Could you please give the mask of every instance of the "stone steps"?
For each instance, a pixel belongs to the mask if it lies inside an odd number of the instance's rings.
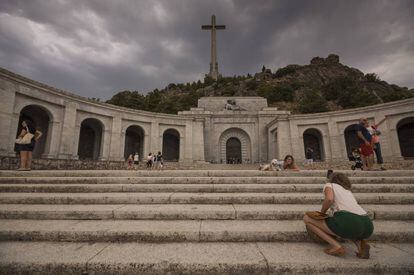
[[[301,221],[259,220],[194,220],[190,221],[180,220],[115,220],[95,221],[87,220],[83,221],[73,220],[3,220],[0,226],[0,241],[47,241],[60,242],[64,241],[79,242],[265,242],[284,241],[288,242],[311,241]],[[369,239],[373,241],[390,242],[414,242],[414,221],[375,221],[375,234]]]
[[[306,193],[321,193],[323,189],[323,184],[243,184],[172,184],[168,183],[162,184],[90,184],[86,183],[82,184],[51,184],[53,183],[43,184],[0,184],[0,192],[53,193],[98,193],[121,192],[136,192],[140,193],[147,192],[164,192],[195,193],[264,193],[289,193],[293,192]],[[353,192],[358,193],[414,193],[414,184],[354,184],[352,187]]]
[[[366,261],[355,258],[352,247],[345,257],[336,258],[324,254],[321,247],[313,243],[307,235],[302,219],[305,211],[319,210],[323,197],[322,193],[326,171],[276,172],[265,172],[254,170],[185,170],[151,171],[0,171],[0,273],[93,274],[144,273],[185,273],[189,274],[224,273],[244,274],[297,273],[414,273],[414,171],[376,171],[372,172],[346,171],[353,185],[352,189],[357,199],[374,222],[375,229],[372,241],[371,259]]]
[[[52,220],[50,219],[63,220],[71,219],[80,220],[109,220],[113,219],[118,220],[301,220],[305,211],[315,211],[320,209],[320,204],[210,204],[144,204],[136,205],[132,204],[124,205],[111,205],[107,204],[103,205],[70,205],[66,204],[56,205],[43,204],[39,205],[33,204],[0,204],[0,219],[25,219]],[[379,220],[399,220],[410,221],[414,220],[414,208],[410,205],[362,205],[372,219]]]
[[[309,204],[316,203],[321,203],[323,199],[322,195],[317,193],[177,193],[173,192],[163,193],[159,192],[155,193],[133,193],[127,192],[113,193],[23,193],[19,192],[15,193],[9,192],[7,193],[0,193],[0,204],[272,204],[298,204],[305,203]],[[414,204],[414,193],[355,193],[358,202],[364,204]]]
[[[355,248],[349,244],[345,244],[348,253],[342,257],[334,257],[324,254],[320,245],[311,243],[257,242],[219,242],[139,243],[113,243],[101,242],[95,243],[75,242],[0,242],[0,268],[4,274],[135,274],[280,274],[284,273],[309,274],[414,274],[414,244],[386,243],[371,243],[371,260],[361,260],[354,256]]]

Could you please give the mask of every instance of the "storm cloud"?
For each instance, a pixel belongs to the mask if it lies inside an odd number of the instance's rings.
[[[307,64],[314,55],[324,57],[331,53],[338,54],[343,64],[358,68],[366,73],[376,72],[382,80],[402,86],[414,88],[414,1],[354,1],[326,1],[222,0],[201,1],[195,0],[134,1],[120,0],[29,0],[2,0],[0,4],[0,66],[33,79],[85,96],[107,99],[117,92],[124,90],[137,90],[145,93],[156,88],[162,88],[171,83],[191,82],[202,78],[209,71],[210,55],[210,33],[201,29],[201,25],[210,23],[212,13],[216,15],[218,24],[225,24],[227,29],[218,31],[218,53],[219,71],[226,76],[239,75],[258,72],[263,65],[273,70],[291,64]]]

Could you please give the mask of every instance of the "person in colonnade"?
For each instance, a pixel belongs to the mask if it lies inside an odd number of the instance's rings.
[[[35,128],[34,124],[29,120],[23,120],[21,126],[22,124],[22,129],[15,142],[15,150],[20,156],[20,167],[16,170],[25,171],[30,171],[32,162],[32,153],[35,147],[36,143],[42,135],[42,133],[40,130]]]

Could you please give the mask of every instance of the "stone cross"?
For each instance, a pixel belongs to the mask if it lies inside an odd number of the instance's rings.
[[[225,29],[226,25],[216,25],[215,15],[212,15],[211,21],[211,25],[202,25],[202,30],[211,30],[211,56],[210,71],[209,76],[214,79],[217,80],[219,76],[218,69],[217,57],[216,52],[216,30]]]

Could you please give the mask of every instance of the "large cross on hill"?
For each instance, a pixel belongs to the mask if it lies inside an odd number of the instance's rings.
[[[216,30],[226,29],[225,28],[227,27],[224,25],[216,25],[215,15],[212,15],[211,21],[211,25],[202,25],[202,30],[211,30],[211,59],[209,76],[214,79],[217,80],[219,76],[217,59],[216,48]]]

